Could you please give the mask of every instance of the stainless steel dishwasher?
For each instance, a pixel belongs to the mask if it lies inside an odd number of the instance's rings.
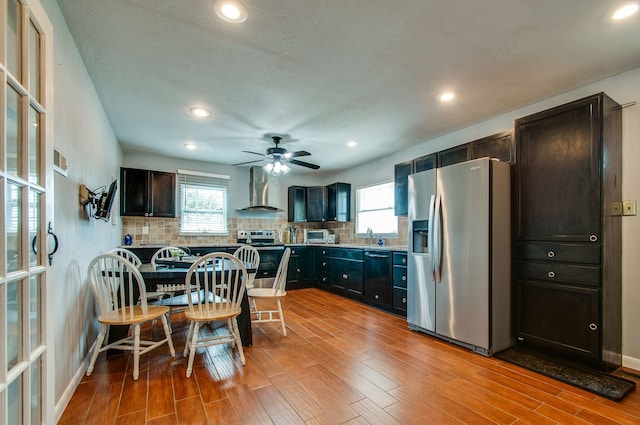
[[[392,308],[393,291],[392,276],[392,256],[390,251],[380,250],[365,250],[364,255],[364,297],[369,302],[387,308]]]

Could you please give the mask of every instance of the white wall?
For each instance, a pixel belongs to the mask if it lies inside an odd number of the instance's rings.
[[[43,5],[54,27],[54,146],[68,158],[68,178],[54,172],[54,210],[53,225],[60,242],[60,249],[53,259],[51,270],[54,277],[55,295],[52,327],[55,333],[55,396],[57,417],[66,405],[68,399],[75,389],[74,379],[79,378],[88,349],[95,338],[95,320],[94,308],[86,281],[86,268],[93,257],[116,246],[120,240],[121,230],[118,217],[115,223],[89,220],[79,203],[78,189],[80,184],[85,184],[92,190],[111,183],[112,177],[117,177],[122,153],[87,72],[68,30],[55,0],[43,0]],[[117,218],[117,207],[114,212]]]

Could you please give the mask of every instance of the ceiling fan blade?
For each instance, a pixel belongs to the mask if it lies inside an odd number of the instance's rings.
[[[308,152],[306,151],[297,151],[295,152],[291,152],[284,155],[288,158],[300,157],[303,156],[307,156],[312,155]]]
[[[242,150],[244,151],[240,151],[243,152],[257,155],[264,156],[266,155],[263,153],[257,153],[257,152]]]
[[[293,159],[291,159],[287,162],[298,165],[316,170],[320,168],[320,166],[315,164],[313,164],[306,162]]]
[[[235,166],[244,165],[252,163],[255,163],[263,161],[263,159],[258,159],[260,160],[254,160],[240,163],[232,164],[230,165]]]

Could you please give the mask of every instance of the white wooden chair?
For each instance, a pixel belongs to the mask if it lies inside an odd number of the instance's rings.
[[[165,343],[169,345],[171,355],[176,356],[168,326],[166,316],[169,307],[147,305],[145,285],[143,278],[138,269],[135,265],[121,256],[113,253],[107,253],[93,259],[88,268],[88,277],[95,299],[98,308],[100,328],[87,372],[87,376],[91,375],[99,353],[111,348],[132,351],[134,358],[133,378],[137,381],[139,373],[139,356]],[[160,318],[162,322],[166,338],[159,341],[140,340],[141,324]],[[106,345],[102,346],[111,325],[127,325],[131,327],[131,334],[124,338]],[[140,305],[136,304],[138,300],[137,293],[139,293]]]
[[[155,291],[152,293],[159,295],[155,297],[158,301],[152,303],[155,305],[166,305],[169,307],[168,320],[170,331],[171,329],[171,313],[183,311],[187,307],[178,303],[172,303],[171,300],[163,300],[166,298],[173,298],[178,293],[182,294],[186,288],[184,284],[158,284]],[[159,249],[154,253],[151,259],[151,263],[154,270],[158,267],[157,260],[162,259],[171,258],[175,256],[185,256],[189,254],[181,248],[173,246],[168,246]],[[152,299],[150,296],[148,299]]]
[[[185,312],[185,316],[190,321],[183,355],[189,355],[186,377],[191,376],[196,349],[213,345],[229,343],[237,347],[242,365],[246,364],[237,323],[237,318],[241,311],[240,303],[245,290],[245,286],[248,278],[245,266],[238,258],[230,254],[221,252],[215,252],[203,256],[192,265],[186,275],[185,282],[187,289],[188,308]],[[227,324],[228,334],[200,337],[199,333],[202,323],[223,321]]]
[[[115,248],[109,251],[108,252],[108,253],[112,253],[120,256],[123,257],[130,262],[137,268],[139,268],[142,263],[140,259],[136,254],[129,250],[124,248]]]
[[[287,277],[288,264],[291,252],[291,248],[286,248],[284,252],[278,268],[274,282],[272,287],[262,288],[255,287],[248,290],[247,293],[251,310],[251,321],[254,323],[281,322],[283,335],[286,336],[286,328],[282,309],[281,300],[286,294],[285,290]],[[259,310],[260,300],[268,300],[275,301],[277,305],[277,310]]]
[[[255,279],[260,262],[260,258],[259,251],[255,247],[248,245],[243,245],[236,249],[233,255],[240,259],[245,265],[246,269],[253,269],[254,271],[248,275],[248,281],[246,285],[247,289],[253,288]]]

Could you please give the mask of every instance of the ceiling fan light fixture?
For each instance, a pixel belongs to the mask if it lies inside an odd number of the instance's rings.
[[[291,169],[287,164],[283,162],[278,159],[274,159],[273,161],[262,167],[266,172],[275,176],[283,175],[288,173]]]
[[[217,16],[226,21],[232,23],[241,23],[247,20],[248,14],[246,6],[240,0],[214,0],[213,5],[214,10]]]

